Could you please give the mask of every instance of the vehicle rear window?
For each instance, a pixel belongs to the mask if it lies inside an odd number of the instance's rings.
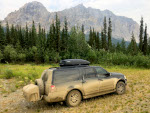
[[[85,77],[85,78],[89,78],[96,77],[96,74],[93,68],[89,68],[85,69],[86,74]]]
[[[68,69],[64,70],[58,70],[54,72],[54,80],[53,78],[54,82],[53,80],[54,84],[56,84],[61,83],[74,81],[79,80],[79,71],[76,69],[71,69],[67,70]]]

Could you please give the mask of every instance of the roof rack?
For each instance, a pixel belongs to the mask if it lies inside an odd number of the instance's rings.
[[[81,67],[86,66],[87,66],[91,63],[89,61],[81,59],[64,59],[66,60],[61,60],[59,64],[61,68],[62,67],[67,67],[70,66],[68,67],[76,66],[74,67],[79,66],[83,66]]]

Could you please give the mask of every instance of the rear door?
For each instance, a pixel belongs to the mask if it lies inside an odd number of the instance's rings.
[[[99,91],[99,81],[96,75],[96,73],[94,69],[90,67],[88,68],[84,68],[84,73],[83,82],[82,82],[85,95],[89,95],[92,94],[100,92]]]
[[[68,91],[69,90],[76,86],[80,86],[81,88],[82,84],[82,80],[80,79],[79,70],[74,68],[75,69],[62,69],[54,71],[53,83],[55,86],[56,92],[59,92],[59,96],[61,97],[65,96],[65,95]]]
[[[99,88],[100,92],[103,92],[113,90],[115,83],[114,85],[115,78],[111,77],[112,76],[108,73],[110,72],[108,72],[104,69],[100,67],[95,67],[95,68],[99,81],[100,86],[99,84],[100,88],[99,86],[100,90]]]

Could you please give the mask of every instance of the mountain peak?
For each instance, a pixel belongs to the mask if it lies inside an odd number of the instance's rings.
[[[37,10],[41,9],[44,9],[46,11],[47,10],[42,3],[36,1],[32,1],[32,2],[27,3],[20,9],[27,10],[34,10],[39,9]]]
[[[80,4],[79,4],[76,6],[74,7],[79,8],[85,8],[85,7],[82,3]]]

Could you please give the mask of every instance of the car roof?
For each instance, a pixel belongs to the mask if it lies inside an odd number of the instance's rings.
[[[86,66],[80,65],[82,66],[70,66],[58,67],[53,67],[48,69],[54,70],[58,70],[67,69],[71,69],[84,68],[90,67],[95,68],[100,66],[90,66],[84,65]]]

